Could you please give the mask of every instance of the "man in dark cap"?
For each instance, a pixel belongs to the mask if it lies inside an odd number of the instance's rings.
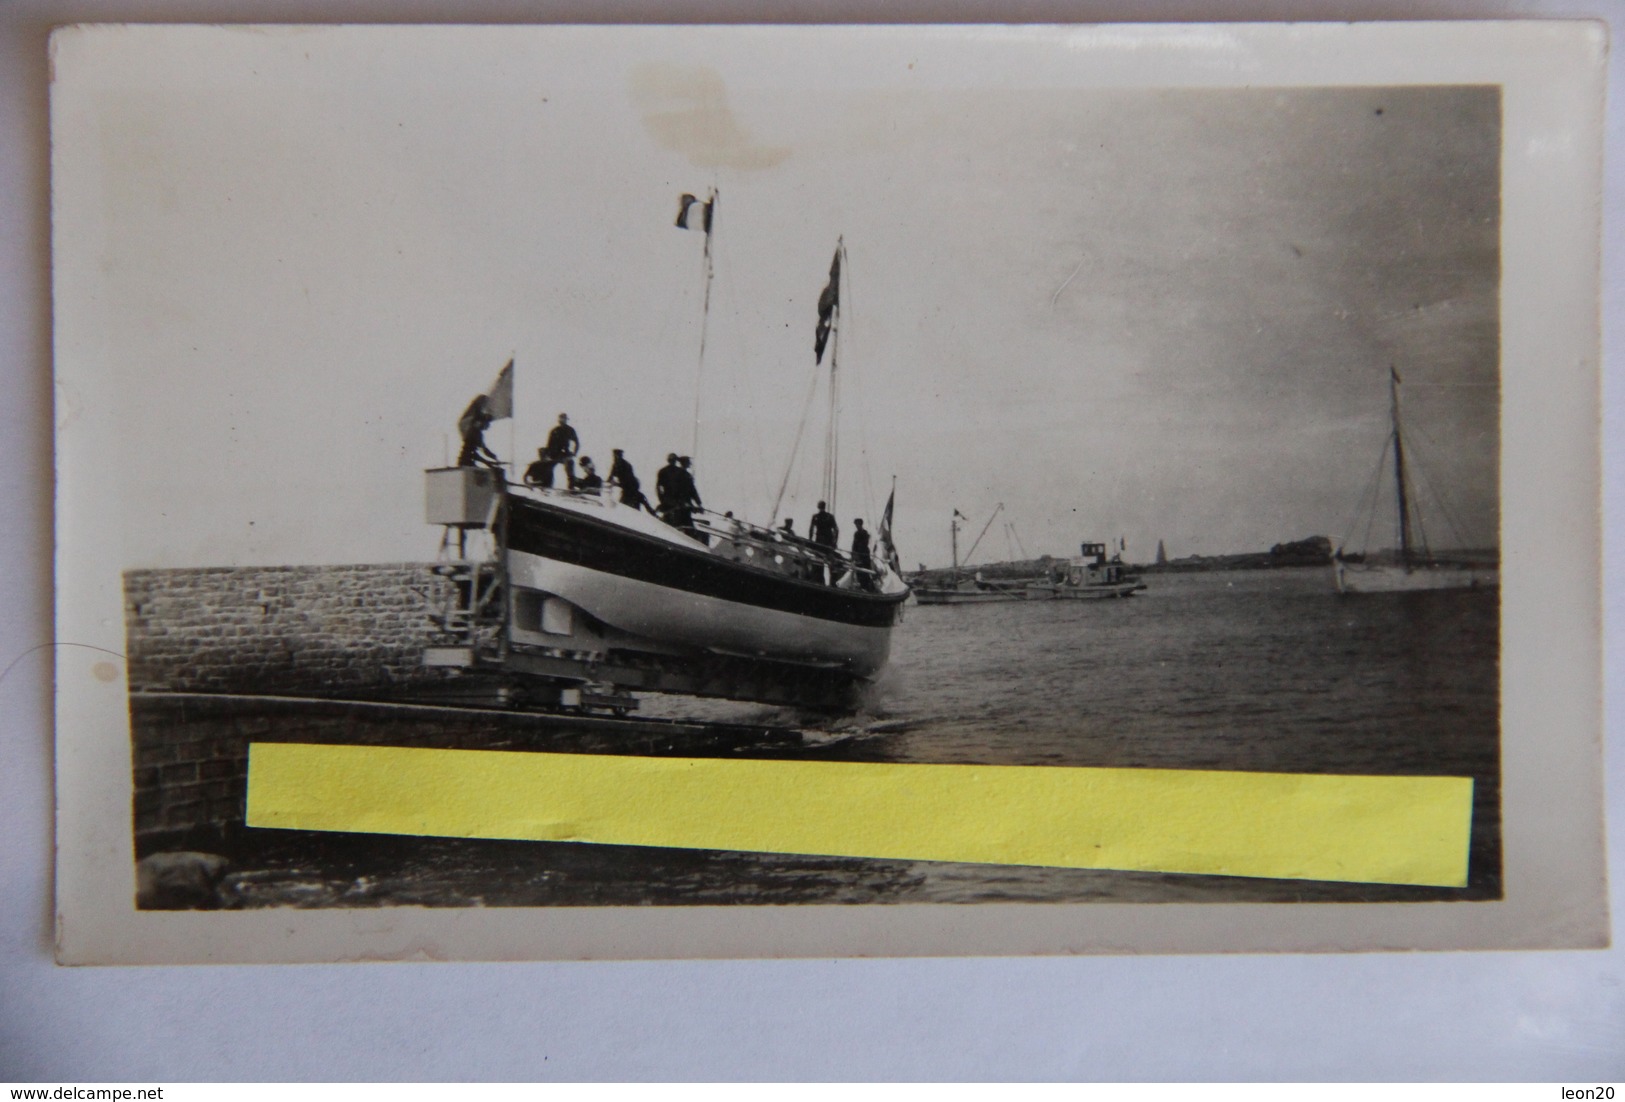
[[[572,483],[574,478],[573,458],[579,450],[579,439],[575,431],[569,424],[568,414],[560,412],[556,424],[550,432],[541,456],[548,461],[536,480],[536,484],[546,487],[552,487],[554,483],[553,465],[562,463],[565,467],[567,484]],[[531,477],[527,470],[527,481]]]
[[[483,432],[494,422],[488,408],[488,397],[482,394],[475,397],[459,419],[458,426],[463,441],[457,465],[465,467],[480,465],[500,469],[500,460],[486,445],[483,439]]]
[[[570,487],[573,492],[579,493],[598,494],[603,485],[603,479],[597,474],[592,461],[589,457],[580,457],[581,474],[571,476]]]
[[[832,514],[828,512],[824,501],[818,501],[817,510],[810,520],[809,527],[809,535],[813,542],[823,547],[833,550],[838,547],[838,525]]]
[[[623,449],[613,449],[613,459],[608,478],[609,485],[620,489],[620,502],[633,507],[647,509],[651,514],[655,512],[641,491],[641,484],[630,462],[624,458]]]
[[[668,453],[666,465],[657,473],[656,489],[659,515],[669,523],[676,524],[672,517],[672,513],[679,505],[681,501],[680,487],[683,475],[676,453]]]
[[[876,586],[869,532],[865,529],[862,518],[855,518],[850,554],[855,568],[859,586],[867,591],[873,591]]]
[[[677,522],[677,526],[684,529],[704,543],[709,543],[709,535],[696,527],[693,521],[694,514],[702,508],[702,502],[691,471],[692,459],[687,456],[680,456],[678,460],[679,468],[675,482],[674,492],[679,500],[680,518]]]
[[[527,466],[523,478],[525,485],[551,487],[554,463],[549,456],[547,448],[538,448],[537,459]]]
[[[680,456],[678,461],[681,469],[680,489],[692,508],[698,508],[703,505],[692,473],[692,459],[687,456]]]

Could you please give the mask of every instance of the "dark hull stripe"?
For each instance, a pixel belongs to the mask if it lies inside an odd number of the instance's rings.
[[[886,595],[850,591],[793,578],[742,563],[722,559],[708,552],[681,547],[590,517],[525,498],[510,497],[508,546],[513,550],[690,593],[835,622],[870,627],[892,627],[907,593]]]

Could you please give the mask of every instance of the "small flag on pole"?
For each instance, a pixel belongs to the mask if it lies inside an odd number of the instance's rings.
[[[692,194],[685,193],[680,198],[680,209],[675,224],[678,228],[686,229],[701,228],[708,234],[711,232],[715,196],[708,200],[702,201]],[[691,225],[690,221],[691,207],[700,206],[701,219],[698,225]]]
[[[879,526],[879,540],[884,546],[883,556],[885,560],[894,572],[901,574],[900,558],[893,542],[892,530],[895,493],[895,488],[893,488],[883,512]]]
[[[513,414],[513,376],[514,362],[511,358],[502,369],[486,396],[486,412],[492,420],[511,418]]]
[[[829,281],[820,296],[818,305],[819,319],[815,334],[815,362],[820,363],[830,334],[832,330],[834,317],[839,305],[839,289],[841,265],[841,248],[838,243],[831,266]]]

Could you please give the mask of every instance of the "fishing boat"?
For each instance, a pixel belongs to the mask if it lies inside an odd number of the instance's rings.
[[[1390,552],[1350,553],[1341,545],[1333,557],[1334,580],[1338,593],[1352,594],[1498,587],[1499,579],[1498,565],[1474,555],[1437,553],[1430,548],[1409,466],[1401,417],[1400,394],[1401,378],[1390,366],[1390,433],[1382,451],[1373,485],[1379,485],[1391,454],[1396,512],[1396,548]],[[1372,494],[1372,509],[1361,512],[1374,517],[1376,494]]]
[[[1090,600],[1123,598],[1145,589],[1146,585],[1121,559],[1120,554],[1109,556],[1105,543],[1082,543],[1080,555],[1072,558],[1063,569],[1056,569],[1049,579],[1029,583],[1026,588],[1027,600]]]
[[[426,664],[504,678],[509,692],[543,704],[602,705],[618,712],[635,708],[634,691],[667,692],[812,706],[842,706],[878,674],[888,661],[891,633],[909,592],[896,567],[890,532],[895,487],[877,529],[872,553],[856,555],[690,503],[657,514],[637,489],[608,484],[568,488],[516,485],[498,465],[468,465],[427,470],[427,520],[444,528],[442,547],[456,546],[441,570],[448,582],[437,621],[446,637],[425,653]],[[828,371],[834,389],[843,245],[838,245],[828,284],[820,299],[815,368],[830,344]],[[511,374],[504,395],[501,377],[485,407],[511,410]],[[704,209],[709,304],[710,246],[715,198],[713,192]],[[469,540],[484,541],[488,554],[469,555]],[[696,200],[685,195],[680,227]]]
[[[958,550],[958,523],[965,518],[956,509],[951,522],[951,542],[954,564],[950,584],[940,586],[914,585],[916,601],[923,605],[976,604],[1039,600],[1079,600],[1126,597],[1147,587],[1122,560],[1120,554],[1108,555],[1107,544],[1085,542],[1080,545],[1080,554],[1036,577],[1017,579],[985,579],[980,571],[968,578],[961,577]],[[1001,502],[983,529],[983,535],[1003,507]],[[974,554],[976,542],[967,556]]]
[[[979,571],[967,577],[961,574],[962,567],[958,547],[959,523],[967,518],[956,509],[952,514],[950,525],[952,556],[952,572],[946,585],[931,585],[917,582],[912,588],[916,603],[923,605],[976,604],[1017,601],[1027,599],[1026,580],[986,580]],[[999,502],[966,555],[967,560],[973,555],[983,536],[1004,507]]]

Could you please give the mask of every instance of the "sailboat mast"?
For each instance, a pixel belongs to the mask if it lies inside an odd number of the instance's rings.
[[[831,265],[829,279],[818,300],[818,318],[814,338],[815,365],[802,414],[792,445],[791,452],[772,512],[772,518],[776,520],[791,477],[822,372],[822,359],[827,347],[831,353],[829,399],[829,414],[821,479],[821,499],[831,510],[836,507],[836,487],[839,413],[836,362],[838,342],[837,315],[844,243],[839,237]]]
[[[954,580],[957,584],[959,571],[959,563],[957,547],[958,517],[957,511],[951,520],[951,538],[953,573]]]
[[[1410,514],[1404,452],[1400,423],[1398,389],[1400,380],[1395,369],[1390,366],[1390,387],[1392,434],[1396,479],[1396,490],[1399,525],[1400,553],[1402,564],[1408,568],[1412,562]]]
[[[844,238],[838,238],[835,257],[832,263],[830,283],[821,297],[820,308],[821,316],[827,325],[830,343],[831,363],[829,371],[828,409],[821,495],[833,512],[837,508],[840,410],[839,401],[839,375],[838,366],[840,339],[840,286],[845,258]]]
[[[837,504],[839,440],[838,358],[840,339],[838,324],[839,307],[837,305],[832,326],[831,343],[831,365],[829,371],[828,415],[821,496],[827,503],[829,510],[836,511]]]
[[[701,327],[696,375],[694,423],[690,455],[697,459],[700,451],[699,442],[702,418],[703,389],[702,384],[708,331],[709,309],[714,273],[712,249],[712,234],[718,198],[717,189],[711,188],[703,208],[704,245],[703,250],[704,284]]]

